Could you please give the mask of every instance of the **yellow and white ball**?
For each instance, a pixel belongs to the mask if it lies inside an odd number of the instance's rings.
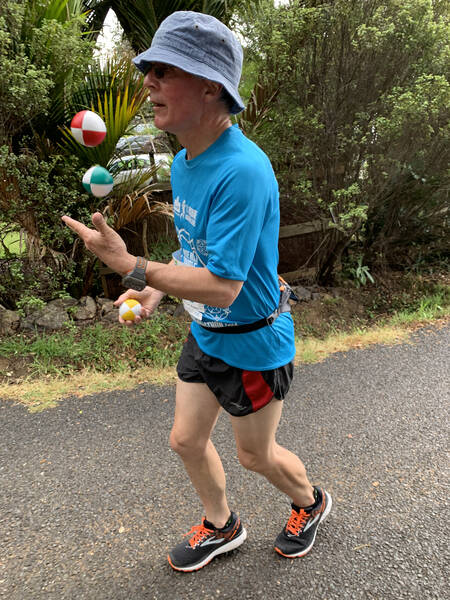
[[[119,313],[121,317],[125,320],[134,321],[136,317],[141,315],[141,304],[137,300],[133,299],[126,299],[121,305],[119,309]]]

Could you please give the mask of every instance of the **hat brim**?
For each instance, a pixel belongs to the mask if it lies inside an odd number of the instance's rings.
[[[163,50],[156,48],[149,48],[131,60],[142,73],[145,73],[150,63],[155,62],[163,63],[178,67],[182,70],[197,76],[222,84],[235,102],[231,108],[231,114],[237,114],[243,111],[245,107],[244,103],[236,87],[221,74],[204,64],[193,60],[186,56],[170,50]]]

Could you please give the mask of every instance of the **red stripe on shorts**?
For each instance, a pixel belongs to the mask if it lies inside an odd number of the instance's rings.
[[[260,371],[252,371],[242,370],[242,381],[245,392],[252,404],[253,411],[257,411],[268,403],[273,398],[273,393],[269,386],[264,379]]]

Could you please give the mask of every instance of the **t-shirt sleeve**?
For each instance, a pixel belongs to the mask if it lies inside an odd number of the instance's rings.
[[[263,226],[268,205],[269,192],[266,178],[256,166],[251,164],[241,164],[226,175],[220,183],[212,200],[207,227],[207,245],[208,257],[207,268],[213,273],[223,278],[241,281],[245,281],[254,257]]]

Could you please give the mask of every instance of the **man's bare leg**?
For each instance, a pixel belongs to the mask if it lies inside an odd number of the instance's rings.
[[[179,454],[204,507],[206,519],[219,528],[224,526],[230,514],[225,492],[226,488],[226,479],[221,460],[210,438],[220,412],[221,408],[215,397],[205,384],[197,383],[188,383],[178,380],[177,386],[175,416],[170,441],[172,449]]]
[[[283,402],[275,399],[257,412],[241,417],[230,417],[236,441],[239,459],[243,466],[264,476],[277,488],[289,496],[294,504],[300,507],[306,507],[314,504],[314,497],[313,488],[308,479],[304,465],[299,458],[276,442],[275,436],[281,415]]]

